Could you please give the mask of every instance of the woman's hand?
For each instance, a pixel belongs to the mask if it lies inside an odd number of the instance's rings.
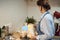
[[[31,36],[31,39],[36,39],[37,36]]]
[[[26,36],[29,37],[31,39],[36,39],[36,36],[31,34]]]

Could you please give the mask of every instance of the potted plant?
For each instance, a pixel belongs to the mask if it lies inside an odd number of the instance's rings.
[[[28,25],[30,23],[35,24],[36,22],[36,21],[32,16],[31,18],[27,17],[25,21]]]
[[[36,21],[32,16],[31,18],[27,17],[25,21],[28,25],[27,24],[28,28],[28,32],[27,37],[31,38],[33,38],[31,37],[35,35],[34,30],[35,30],[34,25],[35,27],[34,23],[35,25]]]

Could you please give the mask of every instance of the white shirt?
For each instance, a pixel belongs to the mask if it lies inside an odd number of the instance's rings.
[[[44,16],[44,18],[42,19],[40,27],[41,31],[45,34],[41,35],[39,35],[38,34],[37,39],[43,40],[46,40],[52,38],[53,37],[55,33],[55,29],[54,25],[53,16],[50,14],[45,15],[45,16],[43,15],[46,14],[48,12],[43,13],[45,14],[42,14],[41,19],[43,16]]]

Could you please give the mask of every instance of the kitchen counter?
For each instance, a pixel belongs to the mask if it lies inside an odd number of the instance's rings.
[[[54,35],[53,40],[60,40],[60,36],[55,36]]]
[[[55,36],[52,38],[60,38],[60,36]]]
[[[54,36],[52,40],[60,40],[60,36]],[[28,39],[31,40],[37,40],[35,39]],[[22,39],[25,40],[29,40],[27,39]]]

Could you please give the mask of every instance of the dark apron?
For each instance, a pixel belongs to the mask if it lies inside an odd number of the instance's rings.
[[[41,31],[40,26],[42,19],[48,14],[50,14],[48,11],[41,19],[38,24],[37,29],[37,30],[38,35],[42,35],[45,34]],[[51,40],[53,39],[49,39],[47,40]],[[40,39],[39,38],[39,40],[40,40]]]

